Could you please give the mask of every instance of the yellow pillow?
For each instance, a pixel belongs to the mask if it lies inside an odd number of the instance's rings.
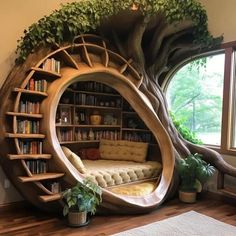
[[[136,142],[124,140],[108,140],[102,139],[101,141],[100,139],[99,152],[100,150],[101,159],[112,160],[130,161],[139,162],[145,162],[148,148],[148,143],[140,142]]]
[[[84,165],[79,156],[77,155],[68,148],[64,146],[62,146],[62,149],[65,155],[71,163],[79,172],[83,174],[86,173],[87,170]]]

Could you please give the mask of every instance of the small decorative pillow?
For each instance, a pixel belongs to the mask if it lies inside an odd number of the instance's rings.
[[[97,160],[101,159],[100,154],[100,152],[98,148],[88,148],[86,151],[86,156],[88,160]]]
[[[100,152],[98,148],[84,148],[79,150],[79,154],[81,158],[81,159],[96,160],[101,159],[100,154]]]
[[[77,155],[68,148],[64,146],[61,147],[65,155],[71,163],[79,172],[83,174],[86,173],[87,170],[84,165],[79,156]]]
[[[124,140],[107,140],[103,139],[101,140],[100,141],[99,149],[100,151],[101,159],[111,160],[115,160],[141,162],[145,162],[148,148],[148,143],[140,142],[136,142]]]

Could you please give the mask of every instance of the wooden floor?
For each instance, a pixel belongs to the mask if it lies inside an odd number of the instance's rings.
[[[76,235],[85,236],[83,235],[94,236],[111,235],[115,233],[161,220],[192,210],[196,211],[226,223],[236,226],[236,204],[232,202],[231,203],[223,201],[211,194],[205,194],[194,204],[188,204],[180,203],[178,199],[174,199],[166,203],[160,208],[148,214],[130,216],[94,216],[91,220],[90,224],[87,226],[79,228],[73,228],[67,227],[65,219],[55,216],[50,215],[32,208],[17,209],[4,211],[0,209],[0,235],[15,235],[19,236],[34,235],[53,235],[57,236],[64,235]]]

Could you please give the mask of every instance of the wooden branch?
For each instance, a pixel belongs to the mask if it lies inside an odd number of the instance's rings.
[[[112,29],[112,34],[113,40],[115,44],[115,45],[117,48],[121,56],[125,57],[123,58],[128,58],[128,56],[127,52],[124,48],[124,46],[119,38],[119,37],[115,31],[113,30]]]
[[[142,47],[142,38],[149,20],[147,17],[142,17],[142,18],[138,20],[134,27],[134,30],[129,34],[128,41],[128,53],[129,57],[133,58],[136,63],[143,68],[144,68],[145,63],[145,59]]]
[[[154,64],[156,62],[154,61],[158,54],[164,39],[165,38],[171,35],[173,35],[180,31],[186,30],[187,29],[193,27],[193,22],[188,20],[180,23],[174,23],[167,25],[165,22],[161,23],[160,27],[157,27],[150,45],[150,49],[148,53],[147,54],[150,59],[150,65]]]
[[[153,65],[148,69],[152,71],[158,78],[159,76],[163,71],[167,64],[168,64],[169,56],[175,49],[183,47],[187,46],[181,42],[176,43],[177,40],[184,35],[186,35],[192,32],[192,28],[189,29],[185,30],[184,30],[177,33],[173,35],[166,40],[165,39],[165,44],[159,54],[155,59],[155,61]],[[192,46],[192,41],[191,44]]]

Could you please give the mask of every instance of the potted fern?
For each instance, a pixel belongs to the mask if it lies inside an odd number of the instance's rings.
[[[87,178],[83,180],[83,183],[79,182],[73,187],[64,191],[62,195],[65,202],[65,204],[63,210],[63,216],[68,215],[68,224],[71,226],[82,226],[87,224],[88,222],[87,215],[88,213],[95,214],[97,206],[101,203],[102,199],[101,197],[102,191],[100,187],[89,179]]]
[[[207,163],[202,159],[200,154],[196,153],[197,154],[192,154],[188,155],[185,159],[181,159],[178,164],[177,168],[179,173],[181,183],[180,181],[179,197],[181,201],[189,203],[192,203],[196,201],[196,196],[197,192],[201,192],[203,184],[214,174],[215,168],[211,165]]]

